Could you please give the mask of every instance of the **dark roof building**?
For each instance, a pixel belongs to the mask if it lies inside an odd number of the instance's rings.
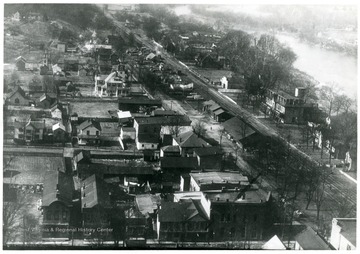
[[[72,202],[74,187],[73,181],[72,177],[62,172],[58,171],[54,171],[48,175],[44,182],[42,205],[43,206],[49,206],[53,203],[57,201],[61,202],[68,206],[72,206]]]

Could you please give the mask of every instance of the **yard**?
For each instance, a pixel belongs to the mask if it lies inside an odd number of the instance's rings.
[[[47,173],[58,170],[65,171],[65,163],[63,157],[53,157],[31,156],[14,156],[4,155],[4,175],[3,182],[6,183],[18,185],[32,185],[32,186],[43,183]]]
[[[103,100],[105,101],[84,102],[80,101],[74,101],[70,102],[70,115],[76,113],[77,113],[79,117],[90,118],[106,118],[104,117],[110,118],[110,113],[109,115],[108,111],[115,111],[119,109],[118,102],[114,101],[109,101]]]

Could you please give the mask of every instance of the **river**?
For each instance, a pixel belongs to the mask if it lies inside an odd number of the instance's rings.
[[[321,48],[321,47],[304,42],[289,34],[277,33],[275,35],[280,42],[285,44],[291,48],[297,55],[297,59],[294,63],[294,67],[308,74],[313,77],[322,84],[333,82],[337,83],[339,87],[339,92],[343,93],[353,99],[354,99],[357,94],[357,60],[355,57],[347,55],[343,53]],[[190,8],[185,5],[173,8],[178,15],[193,15]],[[254,32],[252,31],[246,31],[249,32]],[[221,9],[217,7],[218,10]]]

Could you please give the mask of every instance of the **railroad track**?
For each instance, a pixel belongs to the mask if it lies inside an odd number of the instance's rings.
[[[161,48],[152,41],[146,38],[144,38],[134,33],[135,40],[145,46],[153,50],[157,50],[161,52],[163,57],[168,64],[186,73],[195,86],[199,87],[201,92],[207,95],[215,101],[222,107],[234,115],[239,117],[259,133],[264,136],[289,148],[291,154],[303,160],[303,159],[311,163],[315,168],[323,163],[318,161],[299,149],[291,143],[289,143],[273,129],[260,122],[256,117],[238,105],[230,101],[223,95],[217,92],[214,88],[210,87],[207,81],[185,65],[169,54],[162,48]],[[334,190],[335,190],[339,193],[340,197],[348,199],[352,204],[356,204],[356,188],[351,188],[351,198],[348,198],[343,185],[339,179],[340,176],[331,176],[330,180],[330,184]],[[121,32],[123,32],[128,35],[132,33],[130,29],[126,27],[120,22],[116,21],[108,12],[106,15],[113,20],[114,24],[117,25]],[[339,202],[339,198],[335,198],[329,193],[327,194],[332,198]]]

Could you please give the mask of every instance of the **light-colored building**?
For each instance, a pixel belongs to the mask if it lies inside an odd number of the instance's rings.
[[[334,218],[332,221],[332,228],[330,240],[330,244],[337,250],[356,250],[356,218]]]

